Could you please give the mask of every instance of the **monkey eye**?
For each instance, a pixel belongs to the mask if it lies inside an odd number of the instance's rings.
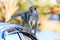
[[[35,9],[36,11],[36,8]]]

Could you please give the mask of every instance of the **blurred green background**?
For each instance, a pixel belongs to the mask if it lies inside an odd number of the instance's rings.
[[[55,13],[60,13],[60,0],[0,0],[0,22],[6,22],[13,16],[19,13],[20,13],[24,12],[28,10],[30,6],[35,5],[36,5],[39,15],[39,23],[41,19],[42,21],[46,15],[51,12],[52,7],[53,9],[53,10]],[[17,18],[10,23],[12,23],[15,24],[13,23],[20,24],[21,24],[22,21],[20,17]],[[59,12],[57,12],[57,11],[58,11]]]

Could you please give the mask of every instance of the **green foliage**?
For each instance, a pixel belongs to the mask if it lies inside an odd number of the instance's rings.
[[[46,14],[46,12],[44,12],[45,7],[46,8],[52,9],[51,8],[49,5],[46,5],[42,4],[41,0],[34,0],[34,2],[32,2],[28,0],[27,1],[23,3],[22,0],[18,0],[18,4],[16,4],[20,7],[18,9],[13,16],[19,13],[20,13],[24,12],[28,10],[30,6],[34,5],[39,9],[37,9],[40,15],[45,16]],[[15,21],[11,23],[18,23],[17,20],[18,19],[14,20]],[[2,7],[0,7],[0,12],[3,12],[1,11],[2,9]],[[41,10],[39,10],[40,8]],[[3,13],[0,13],[1,14]],[[21,23],[21,22],[20,21],[20,23]],[[42,9],[42,8],[43,8],[43,9]]]

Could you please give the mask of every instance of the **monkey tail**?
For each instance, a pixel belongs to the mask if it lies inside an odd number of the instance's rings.
[[[7,23],[8,23],[19,16],[21,16],[22,18],[23,14],[18,14],[14,16],[12,18],[6,22]]]

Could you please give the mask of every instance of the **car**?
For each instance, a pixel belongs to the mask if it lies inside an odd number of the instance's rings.
[[[35,37],[35,35],[33,35],[34,34],[29,32],[30,31],[23,27],[21,26],[16,24],[9,24],[9,23],[0,23],[0,38],[4,39],[4,40],[6,40],[6,37],[14,34],[14,36],[16,36],[16,33],[18,36],[20,40],[23,40],[24,37],[25,39],[27,38],[28,39],[30,40],[31,39],[31,40],[37,40],[37,38]],[[13,36],[12,37],[13,38]],[[20,35],[21,35],[21,36]],[[22,37],[23,36],[23,37]],[[15,37],[16,38],[16,37]],[[16,40],[17,40],[17,39]]]

